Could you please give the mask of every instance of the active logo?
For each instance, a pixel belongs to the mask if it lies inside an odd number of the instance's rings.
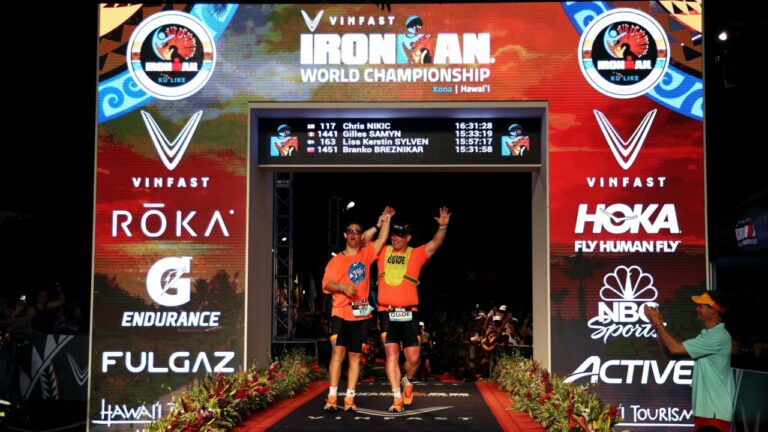
[[[603,94],[613,98],[626,99],[640,96],[651,90],[661,79],[668,68],[670,56],[669,43],[662,27],[650,16],[640,11],[626,8],[619,8],[607,12],[593,20],[581,35],[578,52],[580,69],[591,86]]]
[[[163,163],[169,171],[174,170],[181,160],[202,117],[203,111],[196,112],[190,119],[172,142],[169,140],[154,120],[150,113],[142,110],[141,114],[152,141]]]
[[[591,356],[578,366],[574,372],[565,379],[563,383],[571,383],[583,378],[589,378],[590,383],[595,384],[600,383],[612,385],[621,384],[639,384],[646,385],[652,383],[659,385],[671,382],[677,385],[691,385],[694,362],[690,360],[671,360],[663,369],[657,360],[623,359],[611,359],[604,361],[599,356]]]
[[[213,73],[216,57],[215,42],[205,25],[190,15],[179,11],[170,11],[154,14],[140,24],[132,34],[128,44],[128,69],[136,84],[149,94],[160,99],[169,100],[177,100],[189,97],[204,87]]]
[[[166,257],[156,262],[150,269],[147,275],[146,284],[148,293],[153,300],[160,305],[170,307],[180,306],[189,302],[191,297],[191,278],[182,276],[190,274],[191,268],[191,263],[192,257]]]
[[[604,114],[597,110],[593,110],[599,126],[616,160],[624,170],[628,170],[633,164],[639,152],[643,145],[658,110],[655,109],[647,113],[628,140],[625,141],[617,132]]]

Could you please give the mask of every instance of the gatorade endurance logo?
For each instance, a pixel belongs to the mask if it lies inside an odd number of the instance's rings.
[[[128,70],[135,81],[144,91],[157,98],[167,100],[176,100],[188,97],[200,90],[207,82],[213,71],[215,63],[215,44],[213,38],[204,25],[190,15],[182,12],[172,11],[154,14],[139,25],[131,36],[128,46]]]
[[[669,60],[669,44],[663,29],[651,16],[637,10],[621,8],[607,12],[593,20],[583,33],[579,45],[579,62],[582,72],[587,80],[596,90],[610,97],[622,99],[638,97],[651,90],[661,79],[668,68]]]

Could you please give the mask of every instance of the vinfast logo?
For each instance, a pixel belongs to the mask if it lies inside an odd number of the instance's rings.
[[[307,13],[303,10],[301,10],[302,15],[306,24],[310,31],[314,33],[323,15],[324,11],[322,10],[312,19],[310,19]]]
[[[598,303],[598,311],[599,315],[589,320],[588,327],[593,330],[591,339],[602,339],[605,344],[612,337],[655,337],[656,333],[645,314],[644,307],[648,304],[655,306],[654,300],[658,297],[658,291],[654,286],[654,280],[652,275],[643,271],[639,266],[617,266],[614,271],[605,275],[603,279],[603,286],[599,292],[602,301]]]
[[[189,274],[192,257],[167,257],[156,262],[150,269],[147,275],[146,284],[148,293],[155,302],[163,306],[172,307],[183,305],[190,301],[191,293],[191,278],[182,276]]]
[[[625,141],[617,132],[604,114],[597,110],[593,110],[599,126],[616,160],[624,170],[628,170],[633,164],[638,154],[644,143],[657,112],[655,109],[647,113],[628,140]]]
[[[171,142],[162,131],[153,118],[150,113],[142,110],[141,114],[152,141],[163,163],[169,171],[174,170],[181,160],[194,134],[202,116],[203,111],[196,112],[185,125],[174,140]]]
[[[622,234],[626,233],[637,234],[642,229],[647,234],[657,234],[664,230],[671,234],[681,234],[674,204],[635,204],[631,206],[621,203],[608,205],[600,203],[596,205],[595,211],[589,211],[589,204],[580,204],[578,210],[575,233],[583,235],[587,224],[592,224],[591,233],[599,234],[605,231],[612,234]]]
[[[591,384],[603,383],[612,385],[629,384],[639,384],[646,385],[650,383],[663,384],[670,382],[679,385],[690,385],[694,362],[690,360],[671,360],[663,369],[656,360],[624,359],[612,359],[604,362],[597,356],[590,356],[580,366],[562,382],[571,383],[583,378],[589,378]]]

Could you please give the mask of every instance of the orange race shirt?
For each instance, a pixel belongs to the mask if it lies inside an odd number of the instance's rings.
[[[340,253],[331,259],[326,267],[322,283],[324,293],[331,294],[333,299],[332,316],[337,316],[345,320],[352,321],[370,319],[371,315],[364,317],[353,316],[352,305],[368,305],[370,278],[370,267],[376,258],[375,248],[373,242],[369,242],[360,249],[357,255],[351,256]],[[343,283],[357,285],[357,295],[351,298],[342,292],[331,292],[324,289],[329,282]]]
[[[378,289],[378,295],[379,311],[386,310],[388,306],[404,307],[418,305],[418,293],[416,284],[402,277],[406,275],[410,278],[418,280],[421,269],[428,259],[426,255],[426,244],[416,248],[408,248],[404,251],[399,253],[394,251],[391,246],[386,246],[380,251],[377,262],[379,274]]]

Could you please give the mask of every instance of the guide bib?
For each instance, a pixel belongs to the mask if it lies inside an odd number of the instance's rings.
[[[387,246],[385,250],[385,265],[383,271],[379,276],[379,281],[383,277],[388,286],[399,286],[404,279],[417,285],[419,284],[419,280],[406,274],[406,272],[412,250],[411,246],[406,248],[405,254],[394,254],[392,246]]]

